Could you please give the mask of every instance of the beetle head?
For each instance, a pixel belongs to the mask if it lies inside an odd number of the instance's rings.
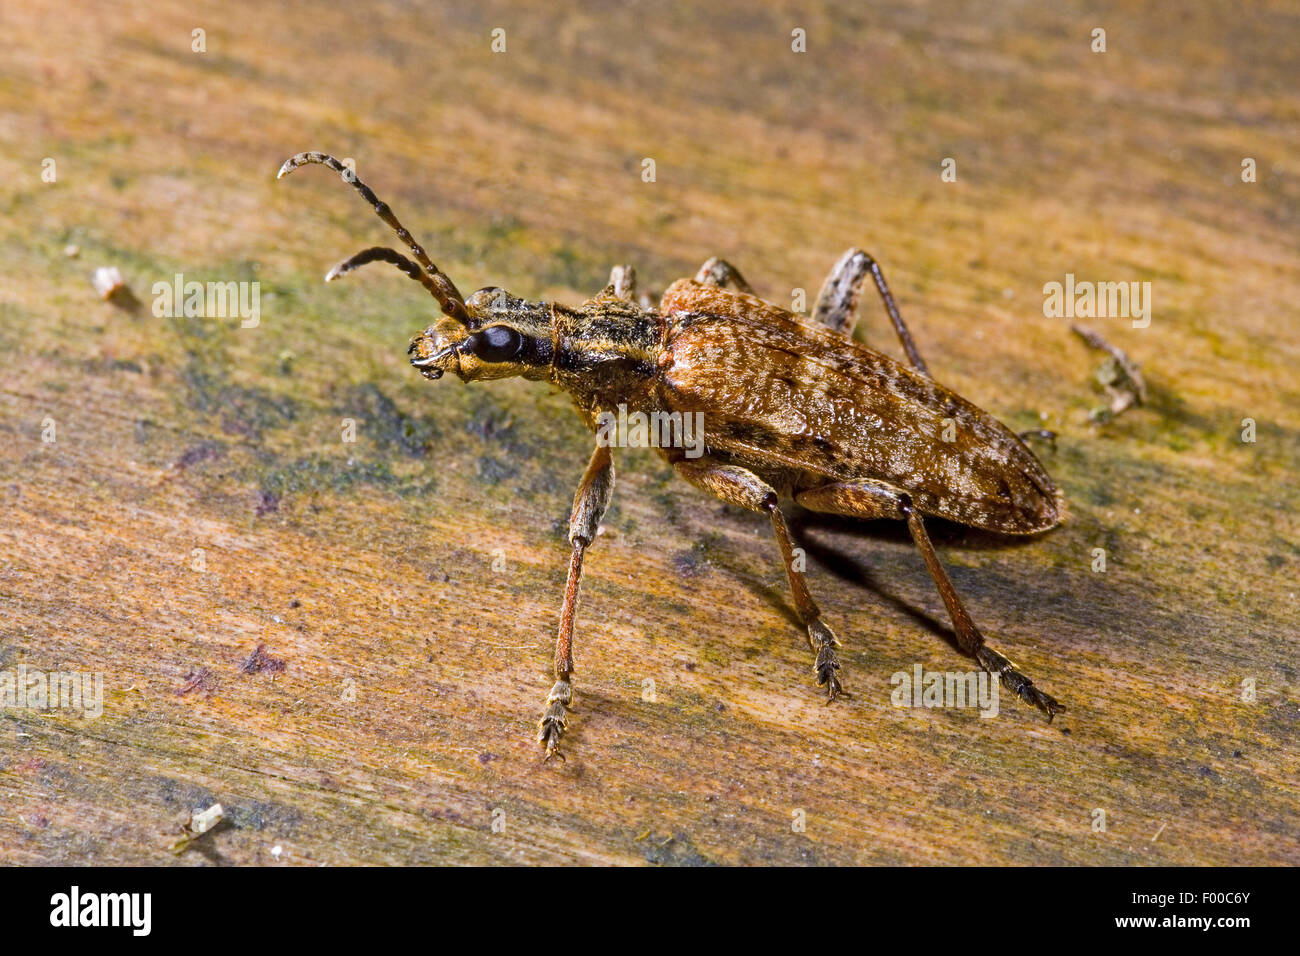
[[[408,350],[412,363],[426,378],[437,379],[448,371],[465,381],[513,377],[546,378],[553,351],[551,308],[547,303],[534,303],[514,296],[496,287],[486,287],[464,300],[467,323],[450,316],[444,317],[414,337]]]
[[[443,317],[413,339],[408,350],[412,364],[433,380],[450,370],[464,381],[519,376],[544,380],[548,376],[553,353],[552,310],[548,304],[527,302],[494,287],[482,289],[465,300],[450,278],[437,267],[392,212],[355,174],[355,170],[332,156],[317,152],[303,152],[293,156],[280,167],[279,178],[306,164],[322,164],[335,171],[364,198],[410,249],[415,261],[391,249],[380,247],[365,249],[336,266],[325,276],[328,282],[370,262],[388,262],[419,283],[437,300]]]

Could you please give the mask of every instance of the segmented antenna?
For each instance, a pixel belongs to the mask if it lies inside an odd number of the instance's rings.
[[[416,263],[391,248],[381,247],[372,247],[362,251],[333,267],[325,276],[325,281],[329,282],[368,263],[379,261],[391,263],[410,278],[419,282],[436,298],[439,293],[437,285]]]
[[[438,302],[443,313],[468,327],[473,327],[462,296],[454,284],[429,258],[422,247],[394,215],[388,205],[380,200],[368,186],[358,179],[352,169],[330,155],[318,152],[301,152],[284,162],[276,177],[280,179],[301,165],[322,164],[341,174],[344,180],[354,186],[366,201],[370,203],[379,217],[393,229],[401,241],[408,246],[416,260],[424,269],[425,276],[420,280]],[[385,255],[376,255],[363,261],[368,262],[377,259],[392,262],[409,275],[413,274],[401,265],[410,261],[390,250],[380,250],[398,258],[389,258]],[[360,257],[354,257],[331,271],[331,275],[341,274],[364,263],[355,261]],[[358,255],[364,256],[377,250],[372,249]]]

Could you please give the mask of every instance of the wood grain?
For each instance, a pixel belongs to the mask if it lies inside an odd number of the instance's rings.
[[[1294,864],[1299,858],[1296,674],[1300,327],[1293,6],[1004,5],[802,4],[760,13],[729,4],[593,5],[556,13],[480,2],[469,9],[154,3],[137,10],[41,2],[3,5],[0,69],[0,667],[103,672],[103,716],[0,707],[0,861],[8,863],[763,863]],[[813,592],[843,642],[849,701],[822,706],[765,518],[733,511],[680,483],[650,451],[620,453],[614,503],[587,563],[576,641],[576,704],[565,764],[540,764],[535,746],[566,562],[565,517],[591,445],[563,396],[527,383],[424,383],[405,362],[405,342],[434,314],[421,289],[385,266],[323,286],[328,266],[390,236],[336,175],[313,168],[277,184],[278,163],[309,147],[348,157],[464,290],[495,283],[522,295],[580,302],[625,260],[657,289],[721,254],[778,304],[815,289],[844,248],[861,244],[881,261],[935,377],[1019,429],[1051,427],[1061,438],[1041,455],[1070,503],[1065,526],[1025,543],[940,526],[934,533],[958,587],[989,639],[1071,709],[1054,723],[1004,697],[997,720],[967,710],[894,708],[894,672],[964,670],[937,596],[901,526],[801,521]],[[1045,282],[1150,281],[1151,326],[1111,317],[1090,324],[1143,365],[1152,402],[1099,427],[1098,355],[1042,309]],[[261,323],[153,315],[151,288],[175,277],[260,282]],[[221,801],[230,821],[177,858],[169,849],[189,811]],[[99,265],[120,267],[139,304],[133,310],[98,300],[88,276]],[[870,301],[862,336],[894,353],[886,319]],[[239,665],[260,645],[286,669],[245,674]],[[808,53],[790,51],[793,28],[807,30]],[[1096,26],[1107,29],[1107,53],[1088,49]],[[506,29],[507,52],[491,53],[492,28]],[[1257,182],[1241,182],[1242,158],[1256,159]],[[940,181],[943,158],[956,159],[957,182]],[[204,667],[205,686],[176,693]]]

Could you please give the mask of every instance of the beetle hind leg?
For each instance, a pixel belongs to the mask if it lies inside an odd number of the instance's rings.
[[[949,614],[959,646],[1021,699],[1043,711],[1049,721],[1066,707],[1039,689],[1005,657],[988,646],[956,592],[927,533],[921,516],[907,493],[883,482],[861,480],[830,484],[800,492],[794,497],[797,503],[812,510],[870,519],[881,518],[904,519]]]
[[[818,685],[826,688],[828,704],[838,698],[851,696],[844,690],[839,677],[841,666],[838,650],[840,645],[831,628],[822,621],[820,610],[807,589],[801,561],[796,559],[790,534],[775,489],[749,470],[704,459],[690,460],[680,458],[672,463],[678,474],[691,483],[732,504],[769,515],[785,568],[798,615],[814,655],[814,671]]]
[[[1003,685],[1014,692],[1019,698],[1041,710],[1050,722],[1057,713],[1065,710],[1064,706],[1034,685],[1033,681],[1016,669],[1006,657],[986,645],[984,637],[973,622],[956,592],[929,538],[920,515],[907,495],[901,495],[900,505],[915,543],[919,549],[951,618],[959,644],[967,653],[972,655],[986,671],[1000,679]]]

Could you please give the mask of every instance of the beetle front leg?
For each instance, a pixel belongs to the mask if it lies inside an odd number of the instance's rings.
[[[831,484],[799,492],[795,496],[796,502],[810,510],[869,519],[884,518],[901,518],[907,521],[910,534],[919,550],[949,614],[959,646],[1024,701],[1037,707],[1047,715],[1049,721],[1066,707],[1036,687],[1031,680],[1015,668],[1008,659],[988,646],[957,594],[926,531],[922,518],[908,494],[888,484],[865,479]]]
[[[572,702],[572,688],[570,679],[574,670],[572,651],[572,637],[585,551],[593,541],[612,496],[614,472],[609,446],[599,445],[594,451],[576,492],[570,520],[569,540],[572,547],[555,651],[555,668],[556,682],[547,699],[547,708],[539,724],[539,743],[546,749],[545,760],[559,754],[558,747],[562,735],[567,727],[567,714]]]
[[[838,675],[841,665],[837,649],[839,643],[833,632],[821,619],[820,610],[808,591],[802,571],[797,569],[791,537],[775,489],[749,470],[702,459],[691,461],[679,458],[672,465],[681,477],[727,502],[753,511],[769,514],[800,620],[806,629],[810,646],[815,656],[814,668],[818,685],[827,687],[827,704],[842,696],[850,696],[843,689]]]
[[[852,247],[837,262],[823,284],[813,311],[815,320],[851,338],[856,322],[862,284],[867,276],[871,276],[910,363],[917,371],[929,377],[929,372],[917,349],[878,264],[868,253]]]
[[[708,286],[723,288],[732,288],[740,292],[751,295],[756,295],[753,289],[737,269],[725,260],[717,257],[712,257],[702,264],[695,277],[696,281]]]

